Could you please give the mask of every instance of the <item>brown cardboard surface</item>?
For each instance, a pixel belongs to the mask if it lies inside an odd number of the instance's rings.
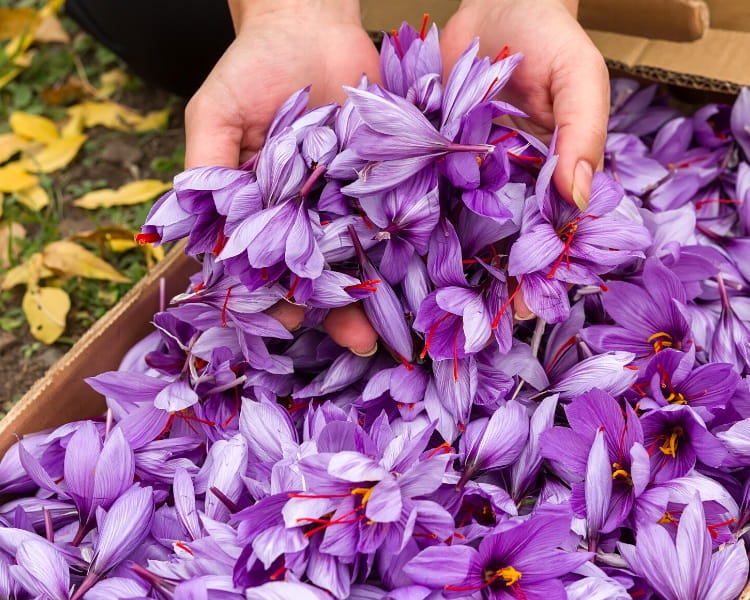
[[[86,384],[83,379],[117,367],[121,359],[130,347],[153,329],[150,324],[153,314],[159,310],[160,279],[165,278],[167,299],[184,290],[190,275],[199,269],[195,261],[184,254],[184,244],[179,244],[146,276],[135,286],[80,339],[23,397],[0,423],[0,457],[15,440],[17,436],[57,426],[75,420],[99,415],[105,410],[104,399]]]
[[[734,30],[739,31],[746,31],[750,32],[750,0],[704,0],[709,7],[711,27],[718,29]]]
[[[678,41],[691,41],[701,38],[709,27],[709,11],[705,1],[699,0],[581,0],[579,7],[579,20],[585,28],[634,35],[642,37]]]
[[[404,20],[410,23],[418,29],[425,13],[429,14],[430,20],[442,27],[458,8],[461,0],[360,0],[360,5],[363,24],[368,31],[389,31],[400,26]]]
[[[737,93],[740,86],[750,85],[750,33],[734,31],[709,29],[703,38],[689,43],[655,40],[601,31],[588,31],[590,36],[612,67],[649,79],[699,89],[732,93]]]

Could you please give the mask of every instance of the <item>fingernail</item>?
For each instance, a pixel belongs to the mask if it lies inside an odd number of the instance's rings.
[[[588,204],[591,190],[591,180],[593,176],[593,169],[590,163],[584,160],[580,160],[576,165],[574,172],[573,182],[571,191],[573,200],[576,206],[582,211],[586,209]]]
[[[378,350],[378,346],[377,341],[372,348],[371,350],[364,352],[360,352],[351,348],[349,348],[350,351],[356,355],[362,357],[370,357],[374,355],[377,351]]]
[[[517,312],[513,314],[513,318],[517,321],[527,321],[536,318],[536,315],[532,312],[524,316],[522,316]]]

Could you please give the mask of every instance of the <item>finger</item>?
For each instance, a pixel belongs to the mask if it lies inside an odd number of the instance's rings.
[[[377,334],[370,324],[360,304],[355,303],[343,307],[330,310],[323,324],[326,331],[337,344],[347,348],[356,354],[362,356],[371,356],[377,349]]]
[[[568,55],[561,55],[553,68],[551,90],[554,116],[558,131],[556,150],[559,157],[554,177],[555,184],[563,197],[583,210],[588,203],[594,169],[601,163],[606,136],[609,107],[609,81],[607,68],[602,57],[587,38],[582,45],[571,45],[577,49]]]
[[[513,318],[517,321],[523,321],[533,319],[536,315],[527,305],[521,293],[518,293],[513,300]]]
[[[295,331],[300,328],[304,319],[304,307],[281,300],[266,311],[266,314],[276,319],[289,331]]]
[[[203,86],[189,102],[185,112],[186,149],[185,162],[185,169],[201,166],[220,166],[236,168],[239,163],[243,132],[240,126],[236,125],[240,120],[232,121],[224,111],[218,109],[210,88]]]

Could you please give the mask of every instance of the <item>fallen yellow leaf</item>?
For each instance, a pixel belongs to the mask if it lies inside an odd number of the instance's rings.
[[[85,126],[85,115],[80,111],[72,111],[68,111],[69,116],[68,120],[61,130],[61,135],[63,138],[74,137],[81,134],[84,130]]]
[[[43,266],[35,272],[30,267],[29,261],[27,261],[7,271],[2,281],[1,289],[6,290],[10,289],[18,285],[29,285],[33,275],[35,279],[34,286],[41,279],[55,275],[52,271]]]
[[[140,249],[144,255],[149,269],[157,262],[164,258],[164,250],[163,246],[155,247],[151,244],[138,244],[134,238],[138,232],[125,227],[113,225],[75,234],[72,238],[76,240],[84,240],[89,242],[98,244],[103,250],[106,245],[113,251],[118,253],[127,251],[136,248]]]
[[[29,142],[14,133],[7,133],[3,134],[0,134],[0,163],[5,162],[18,152],[28,147]]]
[[[61,289],[49,287],[38,287],[34,289],[28,289],[23,298],[22,308],[29,323],[31,334],[37,339],[46,344],[51,344],[61,336],[65,329],[66,317],[70,307],[70,299],[67,293]]]
[[[89,209],[94,209],[106,207],[138,204],[152,199],[156,196],[170,189],[173,185],[154,179],[148,179],[129,183],[116,190],[110,189],[97,190],[86,194],[73,202],[74,206]]]
[[[31,210],[37,212],[49,205],[50,202],[49,197],[46,191],[42,186],[37,185],[20,191],[15,193],[15,199],[22,204]]]
[[[21,224],[13,222],[14,223],[3,223],[0,227],[0,268],[6,269],[11,265],[11,260],[17,258],[21,250],[20,245],[16,242],[26,237],[26,230]]]
[[[129,77],[122,69],[115,68],[102,74],[100,81],[100,86],[98,89],[98,95],[103,98],[108,98],[128,81]]]
[[[0,192],[16,192],[34,186],[39,182],[36,176],[29,174],[25,168],[21,165],[19,160],[0,167]]]
[[[19,111],[14,111],[9,118],[9,123],[12,129],[15,134],[24,138],[40,141],[47,144],[59,139],[59,134],[55,123],[48,118]]]
[[[63,276],[79,276],[94,279],[108,280],[125,284],[131,280],[121,274],[110,265],[83,247],[71,241],[63,240],[48,244],[42,251],[44,266]]]
[[[142,132],[157,129],[162,129],[166,127],[171,109],[167,108],[162,110],[147,113],[135,126],[135,131]]]
[[[50,15],[40,21],[33,34],[34,41],[45,43],[69,43],[70,37],[58,19],[54,15]]]
[[[120,104],[111,101],[95,102],[84,102],[73,106],[68,109],[68,114],[74,118],[78,116],[82,118],[86,128],[101,126],[122,131],[144,131],[164,127],[168,119],[169,109],[151,112],[144,116]]]
[[[83,144],[86,140],[87,136],[83,134],[79,134],[54,140],[45,147],[33,153],[29,153],[27,157],[21,161],[21,165],[29,171],[34,172],[50,173],[66,166],[74,159]]]
[[[37,17],[37,13],[33,9],[27,8],[12,8],[0,7],[0,40],[7,40],[21,35],[32,27]]]

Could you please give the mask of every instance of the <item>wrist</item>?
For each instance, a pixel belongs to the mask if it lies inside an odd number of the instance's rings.
[[[283,18],[291,16],[297,19],[301,17],[341,24],[360,24],[360,13],[359,0],[227,0],[236,34],[247,25],[266,19]]]

